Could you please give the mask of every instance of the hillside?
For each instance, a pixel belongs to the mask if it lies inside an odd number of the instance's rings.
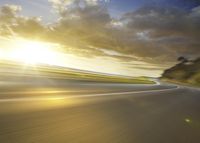
[[[162,76],[162,79],[170,80],[171,81],[184,83],[189,84],[200,86],[200,58],[197,59],[192,61],[184,60],[182,60],[182,62],[169,69],[165,70]]]
[[[126,76],[116,75],[101,73],[94,72],[81,70],[63,67],[46,65],[42,64],[36,65],[24,65],[21,63],[6,61],[0,61],[0,81],[3,79],[9,80],[13,80],[17,77],[18,79],[29,78],[46,78],[68,80],[90,81],[107,82],[120,83],[141,84],[154,84],[154,82],[147,78],[143,77],[130,77]]]

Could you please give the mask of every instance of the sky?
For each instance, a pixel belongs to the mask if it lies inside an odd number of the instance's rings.
[[[62,66],[94,71],[133,76],[150,76],[155,77],[160,76],[165,69],[170,67],[177,63],[177,58],[181,56],[191,59],[197,58],[200,54],[200,1],[198,0],[110,0],[0,0],[0,43],[5,43],[4,38],[12,40],[13,36],[35,41],[40,41],[60,45],[62,48],[61,52]],[[1,44],[4,49],[10,46],[7,44]]]

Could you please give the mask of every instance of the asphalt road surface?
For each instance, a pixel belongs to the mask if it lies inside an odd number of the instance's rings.
[[[182,87],[174,85],[163,84],[159,85],[140,85],[103,83],[63,80],[39,79],[28,79],[24,80],[1,80],[0,85],[0,143],[200,143],[200,89]]]

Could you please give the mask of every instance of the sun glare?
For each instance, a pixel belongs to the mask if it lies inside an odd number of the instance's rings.
[[[56,45],[54,44],[42,42],[34,41],[23,39],[15,39],[13,43],[14,48],[10,53],[9,58],[10,58],[17,61],[24,62],[24,63],[34,65],[40,63],[54,65],[56,65],[58,61],[59,55],[58,57],[58,52],[56,51],[55,50]]]

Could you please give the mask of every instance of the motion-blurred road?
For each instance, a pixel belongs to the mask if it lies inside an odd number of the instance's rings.
[[[0,143],[200,143],[200,90],[172,85],[163,84],[159,85],[141,85],[102,83],[78,81],[43,79],[26,78],[26,80],[1,80],[0,85]]]

